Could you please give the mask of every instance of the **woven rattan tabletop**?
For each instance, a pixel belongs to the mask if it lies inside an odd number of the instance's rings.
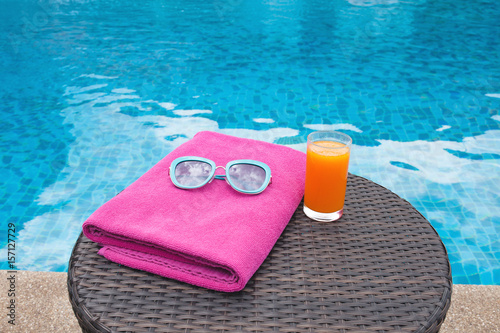
[[[73,309],[84,332],[345,332],[438,332],[450,305],[452,285],[450,266],[445,248],[436,232],[425,218],[407,202],[383,187],[363,178],[350,174],[343,217],[338,222],[322,223],[313,221],[304,216],[301,204],[270,254],[242,292],[226,293],[209,290],[119,265],[97,255],[99,246],[81,235],[76,243],[69,263],[68,286]]]

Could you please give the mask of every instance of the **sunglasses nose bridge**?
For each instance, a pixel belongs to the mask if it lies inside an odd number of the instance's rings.
[[[226,176],[226,171],[225,167],[221,166],[216,166],[215,171],[214,169],[214,174],[210,181],[209,182],[210,184],[213,180],[214,179],[225,179],[227,183],[228,182]],[[216,175],[215,172],[216,172],[218,168],[222,168],[224,170],[224,174],[222,175]]]

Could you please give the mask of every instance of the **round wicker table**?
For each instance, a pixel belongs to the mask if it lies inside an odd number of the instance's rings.
[[[301,204],[266,260],[241,292],[226,293],[209,290],[119,265],[96,254],[100,246],[81,235],[76,243],[69,263],[68,280],[69,297],[83,332],[379,332],[438,332],[450,305],[452,287],[451,272],[446,250],[435,230],[423,216],[407,202],[383,187],[363,178],[350,174],[343,217],[335,223],[323,223],[310,220],[303,213]]]

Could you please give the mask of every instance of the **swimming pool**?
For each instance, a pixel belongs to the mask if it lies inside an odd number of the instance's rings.
[[[354,142],[350,171],[385,186],[412,203],[436,228],[449,252],[454,283],[477,284],[500,284],[500,205],[499,192],[500,150],[500,43],[500,10],[495,1],[353,0],[256,1],[244,0],[182,1],[0,0],[4,9],[0,14],[0,59],[1,135],[0,246],[6,254],[8,223],[16,225],[16,269],[65,272],[70,252],[85,219],[97,208],[136,179],[168,153],[202,129],[283,144],[305,151],[306,134],[319,129],[338,129],[352,136]],[[0,269],[8,269],[7,255],[3,256]]]

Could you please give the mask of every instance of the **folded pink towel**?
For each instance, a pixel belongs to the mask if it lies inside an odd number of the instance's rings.
[[[90,239],[103,245],[99,253],[110,260],[124,265],[211,289],[228,292],[241,290],[266,258],[299,204],[303,195],[305,171],[305,154],[284,146],[248,139],[244,139],[212,132],[200,132],[191,140],[178,147],[122,192],[95,211],[83,225],[84,234]],[[260,195],[250,195],[237,192],[223,180],[216,180],[198,189],[186,190],[175,187],[170,180],[168,169],[174,159],[183,156],[197,156],[211,159],[218,166],[225,166],[230,160],[251,159],[265,162],[271,168],[272,182]],[[215,174],[223,174],[223,170],[219,168]]]

